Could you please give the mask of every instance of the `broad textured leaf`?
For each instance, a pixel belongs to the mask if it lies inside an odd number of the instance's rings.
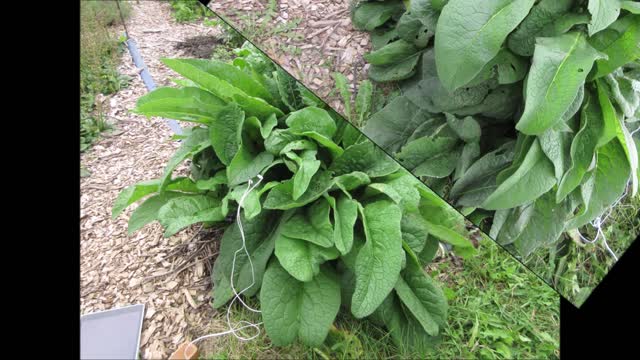
[[[334,230],[333,237],[334,245],[342,255],[345,255],[351,251],[354,239],[354,229],[358,214],[358,202],[349,198],[345,195],[339,195],[337,200],[330,197],[329,200],[333,208]]]
[[[155,179],[138,183],[127,187],[122,191],[119,194],[114,203],[112,210],[112,218],[114,219],[121,214],[124,209],[145,196],[158,192],[160,187],[161,181],[160,179]],[[199,187],[190,179],[185,177],[179,177],[181,178],[172,179],[165,189],[167,190],[172,191],[178,191],[192,193],[196,193],[200,191]]]
[[[625,0],[620,2],[621,6],[621,8],[630,12],[634,14],[640,14],[640,4],[636,1],[629,0]]]
[[[384,300],[394,287],[400,272],[403,257],[401,227],[401,209],[390,201],[378,201],[364,207],[363,215],[363,222],[366,238],[366,243],[358,253],[355,266],[356,286],[352,299],[351,312],[357,319],[370,315]]]
[[[478,158],[480,156],[481,152],[480,146],[479,142],[466,143],[462,149],[460,157],[457,161],[454,176],[454,180],[458,180],[465,174]]]
[[[620,71],[617,71],[606,76],[605,80],[609,86],[612,98],[617,104],[626,118],[633,118],[640,107],[640,91],[636,90],[640,88],[640,80],[630,78]]]
[[[265,273],[260,294],[262,317],[267,334],[274,346],[283,346],[293,343],[296,339],[308,346],[318,346],[323,343],[340,307],[340,286],[337,275],[328,267],[323,267],[316,277],[308,282],[300,282],[288,274],[277,261],[272,261]]]
[[[277,209],[284,210],[301,207],[317,199],[332,186],[333,182],[330,173],[326,171],[320,171],[313,176],[306,192],[301,197],[296,200],[293,200],[293,179],[288,180],[274,187],[268,194],[263,205],[264,208],[271,209]]]
[[[625,152],[619,141],[615,140],[610,142],[598,150],[597,157],[596,168],[586,183],[581,186],[590,188],[589,192],[590,194],[588,203],[586,205],[586,211],[581,212],[580,215],[570,220],[565,227],[568,229],[579,228],[603,213],[623,193],[628,181],[630,169],[626,159]]]
[[[439,239],[443,242],[448,243],[455,247],[460,248],[469,248],[473,247],[473,243],[467,238],[463,236],[459,233],[445,226],[439,224],[435,224],[425,220],[425,225],[427,226],[427,230],[429,234]]]
[[[588,25],[588,29],[589,37],[600,31],[606,28],[614,22],[618,17],[620,13],[620,0],[589,0],[588,5],[588,9],[592,16],[592,20]]]
[[[514,173],[503,181],[489,197],[485,200],[481,206],[483,209],[493,210],[510,208],[524,204],[535,199],[550,190],[556,183],[554,167],[550,160],[546,157],[541,148],[538,141],[534,141],[532,145],[529,149],[523,161]]]
[[[203,63],[193,62],[194,59],[169,59],[165,58],[160,60],[171,69],[202,87],[216,96],[226,101],[233,100],[233,95],[247,95],[244,91],[230,84],[226,81],[210,73],[203,67]]]
[[[296,239],[301,239],[313,243],[322,247],[328,248],[333,246],[333,227],[329,219],[330,205],[325,199],[319,199],[310,206],[298,209],[290,218],[283,221],[281,233],[285,236]]]
[[[594,95],[588,95],[581,111],[581,127],[572,142],[570,151],[571,157],[571,166],[564,175],[559,185],[557,193],[557,202],[561,201],[570,193],[578,187],[592,162],[596,149],[603,136],[605,128],[602,111],[597,99]]]
[[[205,195],[193,195],[189,196],[176,197],[170,200],[158,211],[158,220],[165,229],[164,236],[169,237],[173,235],[182,229],[190,225],[201,222],[215,222],[224,220],[225,216],[221,210],[221,203],[220,199]]]
[[[382,66],[394,64],[405,60],[410,57],[414,56],[419,50],[412,44],[404,40],[401,39],[390,43],[379,49],[371,52],[363,56],[366,61],[372,65]]]
[[[362,2],[356,7],[352,15],[353,26],[357,29],[362,30],[371,31],[385,23],[394,16],[400,14],[405,10],[402,1],[396,0],[390,0],[392,1],[378,2]]]
[[[595,72],[592,78],[599,78],[609,74],[618,68],[630,62],[640,58],[640,16],[632,15],[628,17],[630,18],[623,31],[616,33],[615,41],[610,42],[607,46],[597,49],[607,55],[608,59],[600,59],[596,61]],[[624,18],[619,21],[624,24]]]
[[[444,326],[446,322],[447,305],[446,300],[442,291],[430,277],[426,275],[422,269],[410,262],[399,278],[395,286],[396,293],[406,307],[421,325],[425,331],[432,336],[438,335],[440,327]]]
[[[417,211],[405,211],[402,216],[401,225],[401,229],[403,241],[416,253],[420,253],[423,249],[429,235],[428,229],[423,216]]]
[[[278,226],[282,213],[277,211],[263,211],[253,219],[246,219],[242,213],[241,218],[245,237],[244,242],[247,250],[251,256],[251,261],[253,265],[253,272],[245,251],[237,252],[234,273],[234,286],[238,292],[248,288],[243,294],[247,296],[256,295],[261,286],[263,276],[268,260],[274,251],[275,239],[278,235]],[[220,242],[220,249],[214,264],[211,277],[213,284],[213,307],[218,308],[225,304],[234,296],[230,282],[233,266],[233,257],[237,250],[242,248],[243,241],[236,221],[225,230]]]
[[[314,154],[313,158],[307,158],[303,157],[299,166],[298,170],[294,176],[292,196],[294,201],[295,200],[299,199],[306,191],[312,178],[317,172],[320,168],[321,162],[320,160],[316,160]],[[304,152],[307,153],[313,153],[311,152]]]
[[[128,224],[128,234],[131,234],[148,224],[158,219],[158,212],[168,201],[174,198],[184,196],[184,194],[179,192],[165,191],[167,192],[152,196],[148,198],[134,210],[129,219]]]
[[[362,131],[375,143],[387,151],[392,153],[398,151],[420,124],[424,122],[428,114],[419,110],[407,97],[401,96],[395,98],[381,110],[370,117]]]
[[[372,83],[368,80],[364,80],[359,84],[358,91],[355,101],[356,114],[358,115],[358,125],[362,125],[367,118],[368,120],[372,107],[372,100],[373,88]]]
[[[625,124],[622,118],[619,118],[609,98],[609,95],[602,80],[597,80],[598,97],[603,114],[603,118],[606,124],[613,124],[616,136],[622,146],[629,164],[631,171],[632,196],[636,195],[638,188],[638,152],[632,137]]]
[[[230,104],[223,109],[215,119],[210,122],[209,126],[210,142],[217,156],[224,165],[229,165],[236,154],[242,143],[242,132],[245,116],[243,111],[235,104]]]
[[[401,305],[399,297],[394,293],[391,293],[374,313],[375,317],[385,324],[393,341],[400,350],[408,353],[417,352],[423,354],[431,353],[438,342],[440,338],[431,336],[425,332],[423,328],[416,318],[405,308]]]
[[[307,107],[303,109],[289,114],[286,123],[290,128],[292,133],[299,135],[306,132],[315,132],[331,139],[337,130],[335,122],[326,110],[314,107]]]
[[[516,208],[508,210],[508,215],[502,224],[499,233],[495,238],[497,242],[503,245],[513,244],[520,255],[526,257],[539,247],[546,247],[556,242],[564,230],[564,226],[568,216],[570,215],[570,209],[567,202],[556,204],[554,192],[550,191],[538,198],[532,203]]]
[[[457,159],[459,155],[461,148],[456,146],[458,142],[456,139],[445,137],[438,137],[434,138],[424,137],[413,141],[404,146],[396,157],[400,162],[416,176],[425,176],[442,178],[451,174],[455,168]]]
[[[344,191],[348,193],[350,191],[359,187],[367,185],[371,183],[371,180],[367,174],[362,172],[355,171],[350,173],[341,175],[334,178],[335,184]]]
[[[233,186],[244,183],[260,174],[263,170],[273,163],[274,158],[273,155],[265,151],[255,155],[253,154],[243,146],[239,150],[227,168],[227,175],[229,186]]]
[[[328,248],[321,247],[304,240],[291,238],[281,234],[276,238],[275,245],[275,254],[281,265],[288,273],[299,281],[306,282],[311,281],[320,271],[320,265],[326,261],[336,259],[340,254],[338,250],[334,247]]]
[[[583,33],[573,32],[554,38],[538,38],[531,68],[526,85],[526,97],[524,113],[516,125],[516,129],[527,135],[539,135],[559,121],[573,102],[579,89],[583,85],[587,75],[591,69],[595,60],[605,57],[588,44]]]
[[[418,47],[425,47],[435,32],[439,14],[433,7],[430,0],[412,0],[408,11],[403,14],[398,21],[396,28],[399,36],[406,41],[414,43]]]
[[[208,92],[196,87],[186,87],[178,89],[176,88],[162,87],[154,90],[148,94],[138,99],[134,112],[147,116],[156,116],[199,123],[207,123],[216,118],[217,114],[226,104],[222,99]]]
[[[532,56],[534,52],[536,37],[540,37],[545,27],[551,24],[556,20],[566,14],[571,8],[573,4],[573,0],[542,0],[533,7],[529,14],[512,34],[509,35],[507,43],[510,50],[519,55],[524,56]]]
[[[367,141],[350,146],[346,149],[343,154],[334,160],[329,169],[335,176],[339,176],[357,171],[365,173],[370,177],[378,177],[387,175],[392,173],[399,168],[398,164],[370,141]]]
[[[186,159],[210,146],[210,140],[207,131],[202,128],[197,128],[192,131],[190,136],[182,142],[180,147],[169,160],[165,166],[164,173],[161,179],[161,183],[159,191],[163,191],[170,183],[172,174],[175,168]]]
[[[479,140],[481,135],[481,130],[480,125],[476,119],[470,116],[460,119],[451,114],[445,113],[446,119],[449,126],[457,135],[460,139],[467,143],[475,142]]]
[[[400,61],[388,65],[372,66],[369,72],[369,79],[379,82],[383,82],[398,81],[406,79],[414,75],[418,62],[420,59],[420,52],[416,52],[411,56],[407,57]]]
[[[436,62],[438,74],[445,88],[452,91],[470,82],[482,71],[483,67],[497,55],[505,39],[527,15],[535,0],[488,0],[476,2],[470,2],[466,0],[451,0],[442,10],[436,29],[435,46]]]
[[[302,137],[298,135],[293,134],[289,129],[274,129],[270,134],[265,140],[264,145],[267,151],[274,155],[279,155],[286,146],[291,143],[302,139]]]
[[[549,129],[538,137],[540,144],[542,150],[545,154],[552,162],[554,166],[555,174],[558,184],[567,170],[569,169],[571,161],[570,153],[571,145],[573,138],[573,134],[568,132],[562,132],[550,129]]]

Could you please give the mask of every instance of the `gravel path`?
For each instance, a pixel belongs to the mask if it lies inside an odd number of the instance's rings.
[[[211,0],[208,7],[227,20],[238,30],[290,73],[338,111],[342,112],[343,107],[336,91],[332,73],[337,72],[341,73],[349,79],[352,90],[357,88],[359,82],[367,78],[368,65],[363,61],[363,55],[370,51],[369,34],[355,30],[351,24],[349,9],[350,0],[276,0],[277,5],[274,9],[269,8],[270,0]]]
[[[81,164],[92,173],[81,180],[81,210],[80,217],[81,239],[81,314],[139,303],[146,304],[146,314],[142,330],[141,351],[142,358],[167,358],[181,342],[201,335],[217,325],[216,312],[209,306],[211,285],[209,276],[210,266],[216,251],[214,239],[219,236],[211,231],[197,232],[196,228],[187,229],[170,238],[163,238],[160,224],[154,223],[131,235],[127,236],[127,223],[131,209],[112,221],[111,208],[119,192],[125,187],[140,181],[160,177],[166,163],[179,145],[171,140],[172,132],[163,120],[146,118],[130,113],[139,97],[147,93],[129,54],[125,51],[119,71],[133,78],[129,86],[105,100],[106,114],[116,127],[114,134],[107,135],[81,156]],[[161,57],[191,57],[189,53],[180,45],[182,41],[197,36],[216,36],[216,29],[198,24],[178,24],[171,16],[169,4],[164,2],[142,1],[130,3],[133,9],[127,27],[131,37],[135,40],[157,86],[169,85],[174,74],[160,63]]]

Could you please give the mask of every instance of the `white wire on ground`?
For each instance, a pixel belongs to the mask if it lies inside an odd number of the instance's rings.
[[[246,246],[245,236],[241,220],[241,209],[243,208],[244,202],[249,193],[255,189],[260,184],[263,179],[262,175],[257,175],[258,180],[253,186],[251,178],[248,182],[247,188],[240,199],[238,203],[236,218],[242,241],[242,247],[236,250],[234,254],[230,278],[230,285],[234,295],[227,308],[226,317],[227,323],[229,330],[217,333],[213,333],[199,337],[193,340],[184,348],[183,354],[186,358],[186,352],[189,347],[197,342],[208,338],[222,336],[232,334],[241,341],[250,341],[260,335],[260,330],[259,326],[262,322],[256,324],[243,320],[234,326],[231,322],[230,316],[233,303],[237,300],[248,310],[255,313],[260,313],[260,310],[254,309],[245,303],[239,296],[252,287],[255,283],[255,276],[254,267],[248,250]],[[234,284],[234,275],[237,255],[242,251],[246,254],[251,269],[252,283],[238,293]],[[248,328],[253,328],[257,331],[253,336],[249,337],[242,336],[239,331]],[[243,326],[236,327],[238,324]]]
[[[627,196],[629,186],[628,182],[624,192],[613,204],[611,204],[603,214],[595,218],[594,220],[590,222],[591,226],[596,229],[596,235],[593,240],[589,240],[582,235],[576,228],[576,230],[581,240],[585,243],[592,244],[596,242],[601,238],[603,244],[605,248],[614,259],[618,262],[618,258],[609,246],[605,235],[602,229],[603,224],[605,223],[615,207]]]

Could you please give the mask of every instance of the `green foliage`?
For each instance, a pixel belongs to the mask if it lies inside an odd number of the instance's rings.
[[[232,285],[247,296],[259,295],[265,329],[275,345],[286,345],[298,340],[311,347],[323,344],[342,304],[345,312],[357,318],[382,316],[382,321],[398,344],[414,343],[421,348],[430,344],[446,324],[446,300],[438,285],[423,269],[433,256],[418,256],[431,236],[452,245],[454,253],[467,258],[475,250],[462,216],[367,139],[350,135],[357,130],[333,112],[321,107],[322,103],[246,42],[231,64],[188,59],[164,59],[166,65],[193,82],[179,88],[159,88],[139,99],[135,112],[149,116],[161,115],[195,124],[186,133],[181,146],[169,161],[161,178],[132,185],[121,192],[113,208],[114,217],[135,202],[141,202],[130,218],[130,232],[156,220],[164,227],[166,237],[194,223],[224,224],[226,218],[239,210],[245,235],[243,239],[237,222],[226,227],[212,272],[214,307],[224,306],[233,296]],[[190,177],[173,178],[174,168],[188,158],[193,162]],[[243,255],[234,254],[244,243],[251,256],[251,262]],[[260,176],[262,183],[247,195],[245,190]],[[367,101],[360,100],[358,109],[368,109]]]
[[[369,119],[363,129],[367,135],[428,184],[451,183],[447,198],[474,218],[493,217],[491,236],[525,260],[537,249],[555,246],[571,232],[580,229],[604,213],[623,193],[629,182],[630,196],[637,196],[639,170],[637,145],[640,103],[640,20],[636,6],[626,2],[601,0],[575,1],[493,0],[489,1],[455,0],[446,1],[413,0],[402,2],[361,2],[353,8],[353,22],[371,33],[374,50],[364,57],[371,65],[370,79],[377,81],[399,81],[401,94]],[[397,6],[405,7],[404,12],[397,12]]]
[[[114,32],[115,27],[121,25],[121,18],[115,1],[81,1],[80,63],[80,150],[85,151],[99,135],[99,133],[111,127],[104,117],[103,104],[96,100],[99,94],[106,95],[113,94],[128,84],[129,78],[120,74],[117,70],[120,54],[122,49]],[[130,6],[125,3],[120,3],[124,19],[130,14]]]
[[[203,5],[197,0],[170,0],[170,3],[173,10],[173,15],[178,22],[191,22],[199,20],[207,16],[207,11]]]

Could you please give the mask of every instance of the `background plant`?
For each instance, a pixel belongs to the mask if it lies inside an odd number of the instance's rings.
[[[203,19],[208,15],[205,7],[197,0],[170,0],[170,4],[172,8],[174,18],[179,22],[191,22]]]
[[[324,109],[321,101],[247,43],[240,49],[232,63],[194,59],[162,59],[167,66],[187,79],[175,80],[181,86],[160,88],[139,99],[135,112],[149,116],[159,116],[194,123],[180,139],[183,144],[169,161],[161,178],[130,186],[120,194],[113,208],[114,218],[134,202],[144,200],[130,216],[129,231],[133,232],[153,221],[159,221],[168,237],[193,223],[226,227],[212,272],[214,307],[221,307],[234,298],[234,287],[246,297],[258,296],[264,325],[273,345],[288,345],[298,340],[306,345],[317,346],[323,343],[341,307],[354,318],[366,318],[386,328],[397,346],[421,351],[433,348],[446,323],[447,305],[444,293],[424,268],[434,257],[441,241],[450,244],[457,255],[467,257],[475,252],[463,217],[335,113]],[[187,159],[191,161],[189,177],[173,177],[174,168]],[[237,223],[228,224],[227,220],[239,207],[244,231],[244,240]],[[257,178],[262,180],[251,192],[247,190]],[[249,255],[236,253],[244,245]]]
[[[80,24],[81,28],[80,41],[80,93],[81,97],[80,116],[80,138],[81,151],[87,149],[99,133],[111,127],[104,117],[100,101],[96,102],[96,98],[98,94],[108,95],[116,92],[128,84],[129,78],[119,73],[117,69],[121,47],[114,32],[114,27],[121,25],[120,14],[115,1],[80,1],[81,13]],[[129,16],[130,6],[126,3],[122,3],[121,7],[125,18]]]
[[[499,1],[476,2],[465,0],[436,1],[414,0],[410,1],[361,2],[352,8],[353,26],[371,32],[374,51],[364,56],[371,65],[370,78],[378,82],[399,81],[402,94],[368,120],[364,132],[451,201],[467,215],[490,226],[490,235],[519,256],[528,259],[537,248],[553,248],[570,233],[596,222],[625,191],[628,182],[630,196],[637,196],[638,174],[638,135],[631,136],[638,130],[640,33],[640,20],[637,3],[628,1]]]

